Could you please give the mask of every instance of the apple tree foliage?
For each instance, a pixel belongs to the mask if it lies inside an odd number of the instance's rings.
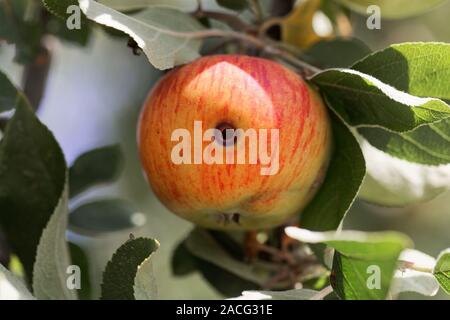
[[[26,66],[34,61],[42,48],[42,39],[49,34],[79,45],[86,45],[92,28],[98,27],[115,36],[128,37],[135,50],[141,49],[155,69],[167,70],[210,53],[215,40],[229,45],[220,47],[225,53],[234,51],[233,43],[241,44],[240,48],[283,63],[297,71],[319,90],[329,108],[333,127],[334,151],[324,183],[315,197],[299,216],[300,228],[288,227],[285,234],[296,240],[296,255],[305,261],[313,261],[295,275],[305,289],[293,289],[286,278],[273,282],[281,264],[259,257],[247,262],[241,234],[228,234],[196,228],[175,250],[172,261],[173,273],[180,276],[197,271],[227,298],[242,294],[242,298],[279,299],[322,299],[325,291],[332,287],[333,297],[344,299],[386,299],[404,291],[415,291],[425,295],[435,295],[439,287],[450,294],[450,249],[444,250],[436,259],[411,249],[413,243],[407,236],[394,232],[371,233],[342,230],[342,223],[356,196],[379,205],[402,206],[430,199],[449,188],[450,176],[450,43],[400,43],[374,53],[359,40],[334,36],[325,38],[315,33],[311,25],[315,13],[321,9],[337,29],[337,17],[348,14],[348,9],[364,14],[373,0],[309,0],[291,9],[284,18],[273,18],[269,1],[223,0],[198,2],[189,0],[41,0],[0,0],[0,40],[16,45],[16,62]],[[132,227],[129,217],[135,211],[132,205],[120,199],[94,201],[74,208],[68,204],[85,191],[99,184],[114,182],[121,170],[123,157],[119,146],[109,146],[86,152],[69,167],[53,134],[39,120],[25,94],[14,86],[5,74],[0,71],[0,113],[8,121],[0,129],[0,226],[13,253],[21,261],[25,285],[8,265],[0,265],[0,282],[7,282],[22,299],[90,299],[88,261],[82,250],[66,240],[66,229],[90,235],[109,230]],[[101,299],[156,299],[157,291],[152,265],[153,255],[160,245],[156,239],[130,237],[111,258],[104,271],[101,292]],[[400,0],[396,1],[380,0],[378,4],[386,19],[397,19],[421,14],[445,1]],[[84,275],[82,290],[69,290],[66,283],[67,265],[79,265]],[[67,30],[64,21],[70,17],[69,6],[79,7],[83,13],[80,30]],[[269,233],[269,241],[281,255],[279,238]],[[390,187],[393,177],[401,177],[403,185]],[[432,173],[448,177],[439,181],[428,179]],[[368,279],[370,272],[381,274],[380,281]],[[273,36],[268,26],[281,28],[280,34]],[[412,170],[403,172],[395,166],[400,162]],[[420,194],[411,195],[407,190],[420,189]],[[257,291],[269,287],[272,291]]]

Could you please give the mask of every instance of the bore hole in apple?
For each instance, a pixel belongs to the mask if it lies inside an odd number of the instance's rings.
[[[217,141],[217,143],[221,144],[226,147],[234,145],[237,143],[238,138],[236,134],[236,129],[234,125],[229,122],[221,122],[215,126],[216,129],[219,130],[220,134],[215,136],[215,141]]]

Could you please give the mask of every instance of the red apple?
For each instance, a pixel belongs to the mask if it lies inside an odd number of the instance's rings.
[[[283,66],[270,60],[240,55],[219,55],[205,57],[170,72],[151,91],[141,113],[138,137],[141,161],[151,187],[160,200],[174,213],[194,223],[207,228],[255,230],[273,227],[284,223],[292,217],[300,213],[312,198],[320,186],[326,171],[331,151],[331,129],[326,107],[319,95],[296,74]],[[246,132],[257,131],[256,141],[267,141],[267,154],[265,159],[262,144],[251,144],[253,135],[240,136],[223,141],[222,136],[206,131],[215,128],[221,130],[233,128]],[[236,164],[239,150],[246,151],[244,160]],[[207,160],[207,154],[224,162]],[[234,157],[234,163],[227,161],[227,156]]]

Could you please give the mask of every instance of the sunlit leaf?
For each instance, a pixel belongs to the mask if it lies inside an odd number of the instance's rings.
[[[450,249],[447,249],[442,252],[441,253],[437,259],[437,262],[433,271],[434,275],[445,292],[450,295]]]
[[[80,7],[89,19],[93,20],[98,23],[124,32],[133,38],[136,43],[145,53],[150,62],[158,69],[168,69],[180,64],[182,64],[192,61],[200,56],[199,52],[201,45],[201,40],[195,37],[196,32],[203,29],[202,25],[189,15],[177,10],[158,7],[151,8],[144,10],[132,15],[127,15],[91,0],[80,0]]]
[[[350,300],[381,299],[385,299],[389,292],[400,254],[403,250],[411,245],[410,239],[403,234],[392,232],[369,233],[353,231],[331,232],[312,232],[308,230],[292,227],[288,227],[285,232],[291,237],[300,241],[308,243],[323,243],[335,249],[336,252],[334,256],[331,279],[331,283],[337,295],[342,299]]]
[[[156,299],[157,294],[155,281],[151,267],[151,262],[152,254],[159,248],[159,243],[155,240],[147,238],[139,238],[135,239],[131,239],[121,246],[114,254],[106,266],[103,276],[101,299],[108,300],[123,300],[148,299]]]
[[[329,106],[346,122],[350,125],[363,127],[370,126],[376,126],[398,132],[410,131],[422,125],[433,123],[450,117],[450,107],[444,101],[434,98],[423,98],[414,96],[398,90],[369,75],[350,69],[328,69],[314,76],[312,80],[320,89],[323,93]]]

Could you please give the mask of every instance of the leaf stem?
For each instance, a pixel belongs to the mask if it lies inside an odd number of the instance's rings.
[[[329,285],[317,293],[317,294],[310,298],[310,300],[322,300],[327,296],[333,292],[333,289],[331,285]]]

